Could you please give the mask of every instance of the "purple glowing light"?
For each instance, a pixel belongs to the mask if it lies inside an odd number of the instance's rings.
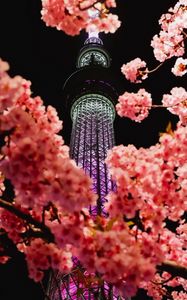
[[[114,292],[112,287],[110,286],[105,282],[101,285],[96,281],[94,282],[95,275],[84,272],[82,275],[82,279],[84,278],[81,283],[80,276],[80,271],[79,273],[79,278],[76,278],[76,277],[75,273],[74,276],[69,275],[68,279],[61,288],[61,296],[62,300],[68,299],[75,300],[81,299],[88,300],[104,299],[121,300],[125,300],[125,299],[119,296],[116,290]]]

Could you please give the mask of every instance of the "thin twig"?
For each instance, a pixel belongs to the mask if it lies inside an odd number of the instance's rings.
[[[158,69],[162,66],[164,62],[163,62],[158,65],[158,66],[151,70],[148,70],[147,74],[148,73],[152,73]]]

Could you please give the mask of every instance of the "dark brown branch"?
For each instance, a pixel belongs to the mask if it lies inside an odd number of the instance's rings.
[[[17,208],[11,203],[0,199],[0,207],[1,207],[16,215],[16,216],[30,224],[34,225],[37,228],[41,230],[41,232],[42,236],[46,238],[48,242],[54,242],[54,237],[49,228],[42,223],[35,220],[32,216],[21,211]],[[157,270],[160,271],[165,271],[169,273],[173,276],[178,276],[187,279],[187,267],[182,266],[172,261],[166,261],[162,263],[163,264],[157,266]]]
[[[15,207],[13,203],[8,202],[2,199],[0,199],[0,207],[4,208],[5,209],[14,214],[21,219],[35,226],[35,227],[40,229],[43,233],[48,242],[54,242],[54,237],[49,228],[42,223],[34,219],[32,216],[21,211],[17,208]]]
[[[30,237],[39,238],[46,240],[50,242],[49,239],[44,232],[40,229],[35,229],[29,228],[28,230],[23,233],[21,233],[21,237],[25,240],[25,243]]]
[[[160,271],[165,271],[169,273],[173,276],[177,277],[177,276],[181,277],[185,279],[187,279],[187,267],[186,267],[179,265],[173,261],[166,261],[161,264],[162,265],[157,266],[157,270]]]

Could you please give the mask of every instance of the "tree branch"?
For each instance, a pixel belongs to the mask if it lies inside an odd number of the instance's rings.
[[[0,207],[4,208],[5,209],[14,214],[21,219],[24,220],[29,223],[40,229],[43,233],[45,237],[48,241],[49,242],[54,242],[54,237],[49,228],[44,224],[34,219],[32,216],[21,211],[17,208],[15,207],[13,203],[8,202],[2,199],[0,199]]]
[[[179,265],[173,261],[166,261],[161,264],[162,265],[157,266],[157,270],[160,271],[165,271],[171,274],[171,275],[176,277],[177,276],[181,277],[185,279],[187,279],[187,267],[186,267]]]

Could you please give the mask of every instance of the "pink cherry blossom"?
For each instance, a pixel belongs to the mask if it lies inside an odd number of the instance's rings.
[[[131,93],[125,92],[123,95],[119,96],[118,102],[119,100],[119,102],[116,106],[117,113],[122,117],[127,117],[137,122],[141,121],[147,117],[152,104],[151,94],[150,94],[144,90],[146,89],[141,89],[136,93]]]
[[[88,227],[92,227],[93,226],[93,222],[90,217],[88,211],[87,212],[84,208],[84,217],[80,214],[75,213],[71,214],[66,214],[60,213],[60,207],[58,207],[59,215],[59,219],[55,221],[51,222],[50,219],[51,216],[49,214],[49,220],[46,221],[51,231],[54,235],[55,237],[55,241],[59,248],[63,248],[68,244],[77,247],[78,243],[80,245],[83,243],[85,235],[85,231]]]
[[[13,241],[16,245],[17,243],[22,241],[22,239],[21,234],[26,231],[26,224],[24,221],[13,214],[2,208],[0,208],[0,228],[3,228],[8,233],[8,237],[13,240]]]
[[[151,45],[153,49],[155,57],[158,61],[163,62],[168,59],[174,56],[182,56],[184,53],[184,42],[185,36],[183,31],[186,27],[187,23],[186,3],[179,0],[174,7],[169,9],[168,13],[162,15],[159,21],[162,30],[160,31],[159,35],[155,35],[152,40]]]
[[[119,21],[117,16],[112,14],[108,12],[107,8],[113,7],[117,6],[115,0],[108,0],[101,3],[91,0],[80,1],[78,0],[55,0],[51,1],[47,0],[42,0],[42,10],[41,12],[43,21],[49,26],[55,27],[59,30],[63,30],[65,33],[73,36],[79,34],[82,29],[89,31],[89,27],[93,24],[96,26],[98,31],[103,31],[106,33],[110,32],[113,33],[120,27],[121,22]],[[92,11],[92,16],[94,15],[94,18],[90,17],[90,11]]]
[[[151,263],[150,258],[143,255],[142,250],[143,245],[137,244],[133,234],[129,232],[128,226],[121,222],[114,222],[113,228],[106,231],[95,231],[93,236],[92,232],[86,237],[82,246],[76,252],[82,263],[90,273],[95,270],[101,274],[104,280],[112,283],[119,291],[121,295],[126,297],[134,295],[141,280],[143,279],[147,281],[151,279],[154,276],[155,270],[154,264]]]
[[[164,134],[160,139],[160,143],[147,149],[136,149],[132,144],[127,147],[122,146],[117,146],[110,150],[106,161],[109,167],[110,172],[117,185],[117,191],[112,193],[108,196],[109,201],[106,208],[113,219],[125,216],[127,221],[129,220],[132,227],[131,232],[135,234],[139,243],[142,243],[141,254],[145,257],[149,257],[153,264],[158,264],[158,261],[167,260],[171,260],[176,262],[180,265],[187,266],[186,255],[185,223],[182,217],[187,207],[186,194],[186,189],[183,180],[186,180],[184,163],[186,158],[187,149],[186,138],[187,132],[186,127],[179,126],[174,135]],[[148,291],[148,295],[152,296],[156,299],[161,299],[166,290],[152,283],[155,279],[150,282],[139,282],[137,286],[143,287]],[[176,221],[181,219],[181,225],[177,230],[178,234],[165,228],[165,219],[167,218]],[[139,218],[140,226],[136,223],[137,213],[139,211]],[[168,282],[168,286],[172,286],[175,282]],[[182,284],[177,280],[175,286]],[[176,211],[176,204],[178,208]]]
[[[157,144],[146,149],[120,145],[115,147],[109,151],[106,161],[110,174],[116,185],[116,190],[111,192],[107,196],[108,201],[105,208],[109,214],[108,218],[93,218],[89,215],[87,207],[95,202],[97,197],[92,191],[92,180],[69,158],[69,148],[65,145],[62,137],[58,134],[64,124],[59,119],[56,110],[51,106],[45,107],[40,97],[31,97],[30,83],[19,76],[13,78],[8,75],[8,64],[0,59],[0,132],[5,135],[4,145],[1,149],[0,174],[0,192],[2,197],[5,188],[3,182],[5,178],[10,180],[15,194],[9,205],[14,209],[15,214],[4,208],[0,208],[0,228],[25,255],[28,267],[29,276],[37,282],[42,280],[45,270],[51,268],[67,274],[73,267],[72,256],[76,256],[89,275],[97,273],[98,279],[113,285],[122,297],[130,297],[136,294],[138,288],[144,288],[154,300],[161,300],[163,296],[167,297],[167,289],[182,287],[185,291],[187,287],[186,280],[180,277],[171,278],[169,273],[156,270],[165,262],[170,261],[187,268],[186,250],[187,244],[187,233],[185,215],[187,208],[187,144],[186,107],[187,93],[185,88],[174,87],[168,95],[164,95],[162,103],[170,112],[178,115],[180,120],[175,131],[162,134]],[[87,31],[94,27],[98,31],[114,33],[120,25],[118,18],[107,9],[117,6],[115,0],[108,0],[96,3],[92,0],[42,0],[42,18],[47,25],[62,30],[71,35],[78,34],[83,28]],[[152,45],[156,59],[162,62],[174,56],[181,56],[184,52],[184,42],[186,35],[184,31],[187,27],[187,0],[181,0],[164,15],[160,17],[161,32],[153,37]],[[142,88],[136,93],[125,93],[119,97],[119,102],[116,107],[118,114],[139,122],[145,118],[152,106],[151,95]],[[145,62],[138,58],[122,66],[121,71],[131,82],[139,83],[150,73]],[[179,77],[186,73],[186,59],[178,58],[172,72]],[[174,300],[186,300],[186,292],[171,291]],[[5,263],[9,258],[5,253],[5,248],[0,245],[0,263]],[[175,230],[170,230],[167,221],[177,224]],[[19,217],[19,213],[23,214],[23,218]]]
[[[68,250],[68,249],[61,250],[57,248],[55,244],[51,243],[46,243],[41,239],[38,238],[31,241],[30,245],[22,249],[22,250],[25,254],[28,267],[29,277],[32,278],[35,282],[41,281],[44,275],[44,271],[50,268],[57,269],[62,272],[67,272],[71,270],[72,265],[71,254]]]
[[[83,170],[76,166],[74,161],[69,158],[68,146],[64,146],[63,138],[56,134],[62,127],[62,123],[58,118],[56,110],[50,106],[45,108],[40,97],[31,98],[30,83],[19,77],[11,79],[6,72],[1,79],[6,78],[6,83],[8,87],[6,90],[6,98],[10,99],[9,104],[8,111],[0,116],[1,123],[0,128],[1,132],[13,130],[9,140],[2,149],[2,153],[5,157],[0,163],[0,168],[4,175],[11,181],[14,186],[16,195],[15,202],[27,208],[32,207],[40,207],[47,204],[52,199],[66,210],[75,211],[80,210],[80,207],[87,207],[96,199],[96,195],[91,191],[91,179],[85,174]],[[0,85],[0,97],[4,92],[4,86]]]
[[[3,61],[0,57],[0,76],[3,76],[1,74],[9,70],[9,64],[5,61]]]
[[[171,71],[172,71],[174,75],[178,76],[182,76],[187,73],[187,59],[184,59],[180,57],[180,58],[177,59],[174,66]]]
[[[118,19],[118,17],[117,15],[109,14],[100,19],[93,20],[93,24],[94,24],[98,27],[98,31],[106,33],[113,33],[120,27],[121,23]]]
[[[132,82],[138,83],[142,81],[142,80],[147,78],[148,69],[146,67],[146,62],[143,61],[139,58],[137,58],[131,61],[126,64],[124,64],[121,68],[121,72],[125,75],[126,79],[131,81]]]
[[[186,106],[187,100],[187,91],[182,87],[174,87],[170,92],[170,94],[167,94],[163,95],[162,103],[171,113],[176,114],[179,116],[180,121],[184,124],[186,124],[187,120],[187,104]]]
[[[16,103],[21,96],[25,94],[25,80],[24,80],[19,76],[15,76],[14,78],[10,78],[7,74],[8,73],[3,73],[1,77],[0,78],[0,109],[1,113],[4,109],[10,108],[9,107]]]
[[[131,218],[135,215],[135,211],[140,209],[140,214],[143,220],[145,228],[151,228],[156,232],[162,229],[164,219],[167,217],[173,220],[179,219],[183,214],[186,209],[187,202],[183,200],[186,196],[185,177],[174,177],[181,171],[180,167],[185,163],[186,155],[186,127],[179,127],[173,137],[167,133],[160,138],[160,143],[148,149],[137,149],[133,146],[123,147],[125,146],[117,146],[110,150],[106,162],[108,166],[111,174],[117,185],[117,194],[112,195],[107,206],[111,215],[115,217],[120,214],[124,214]],[[178,203],[178,210],[175,209],[176,201],[176,196]],[[158,207],[163,203],[162,211],[159,211]],[[155,216],[159,215],[159,219]]]
[[[116,7],[116,1],[114,0],[106,0],[106,6],[109,7]]]
[[[180,291],[182,292],[177,292],[175,291],[171,293],[171,294],[173,298],[173,299],[178,300],[187,300],[187,296],[186,292]]]
[[[152,299],[157,300],[161,300],[163,299],[163,295],[167,295],[167,291],[166,287],[162,286],[159,284],[156,283],[160,282],[158,283],[162,282],[162,277],[157,273],[153,279],[152,281],[146,282],[142,281],[140,285],[141,287],[142,288],[146,290],[148,296],[152,297]]]
[[[4,264],[8,262],[7,261],[11,258],[10,257],[6,256],[0,256],[0,263]]]
[[[177,35],[174,33],[169,34],[169,33],[162,31],[161,31],[159,36],[157,35],[154,36],[152,41],[151,44],[151,45],[154,49],[154,53],[155,57],[158,61],[162,62],[172,57],[173,56],[182,56],[184,53],[184,47],[183,36],[181,35]]]

